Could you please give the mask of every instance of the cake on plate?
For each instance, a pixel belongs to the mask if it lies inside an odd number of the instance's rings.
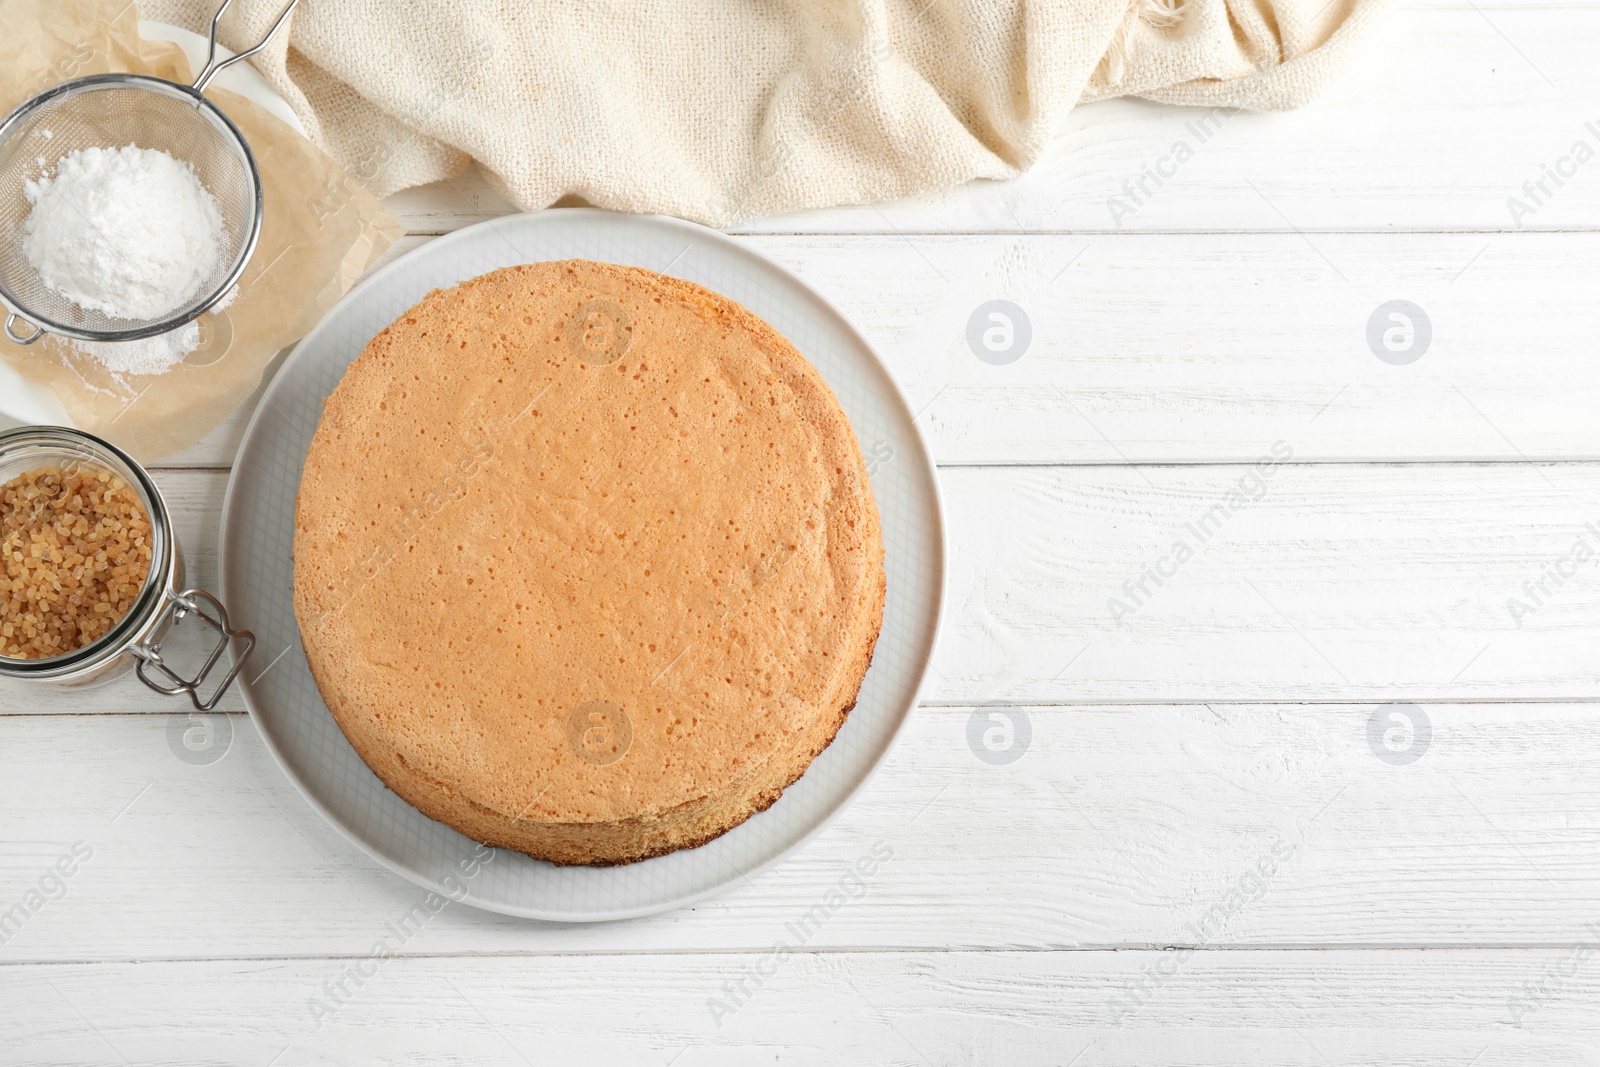
[[[560,864],[618,865],[701,845],[770,806],[830,743],[854,704],[880,631],[886,586],[880,523],[857,442],[843,410],[821,376],[780,333],[741,305],[690,282],[632,267],[573,260],[508,267],[430,294],[372,339],[327,400],[305,463],[296,509],[294,601],[306,656],[325,702],[357,753],[392,790],[427,815],[478,841]]]

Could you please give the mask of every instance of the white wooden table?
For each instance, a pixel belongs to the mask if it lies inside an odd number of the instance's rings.
[[[1600,146],[1600,5],[1416,0],[1397,10],[1368,59],[1304,112],[1236,116],[1117,226],[1107,200],[1170,152],[1194,114],[1130,101],[1084,107],[1031,175],[922,201],[763,220],[738,231],[836,301],[881,351],[918,408],[941,465],[953,561],[947,622],[928,691],[887,764],[843,817],[788,862],[702,906],[641,921],[586,927],[543,926],[449,905],[381,966],[365,956],[425,895],[349,846],[295,793],[234,701],[231,747],[215,762],[180,761],[167,741],[171,708],[129,683],[67,697],[0,688],[0,913],[39,889],[48,899],[0,943],[0,1063],[53,1064],[1004,1064],[1574,1064],[1600,1061],[1600,368],[1600,159],[1575,158]],[[218,510],[243,415],[158,470],[201,585],[214,583]],[[508,209],[479,180],[465,179],[393,198],[411,232],[400,250]],[[964,339],[971,312],[992,298],[1023,308],[1033,341],[1015,363],[980,361]],[[781,966],[765,952],[881,841],[893,857]],[[1381,360],[1367,341],[1368,319],[1393,299],[1421,307],[1432,341],[1412,363]],[[967,742],[973,709],[994,702],[1032,731],[1020,759],[983,761]],[[1545,165],[1568,172],[1533,201]],[[1275,448],[1290,461],[1252,473]]]

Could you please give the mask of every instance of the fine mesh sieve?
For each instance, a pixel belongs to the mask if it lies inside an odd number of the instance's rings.
[[[191,86],[149,76],[122,73],[95,75],[63,83],[31,98],[0,123],[0,299],[6,306],[5,335],[18,344],[31,344],[48,332],[93,341],[129,341],[165,333],[188,323],[216,304],[239,279],[256,245],[263,213],[259,170],[242,133],[202,92],[219,71],[260,51],[284,23],[299,0],[289,0],[265,36],[255,47],[218,61],[217,24],[233,0],[224,0],[210,22],[207,62]],[[86,147],[109,148],[131,145],[163,151],[189,166],[219,206],[225,237],[216,268],[187,302],[158,319],[123,319],[81,307],[47,287],[22,250],[23,227],[31,207],[25,195],[26,182],[49,172],[60,158]]]

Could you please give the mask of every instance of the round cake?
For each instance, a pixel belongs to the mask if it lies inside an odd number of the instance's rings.
[[[560,864],[617,865],[703,844],[771,805],[830,742],[853,706],[880,630],[885,592],[881,528],[854,432],[821,376],[780,333],[742,306],[698,285],[641,269],[577,260],[509,267],[430,294],[372,340],[327,400],[305,463],[296,509],[294,601],[305,653],[322,696],[353,748],[389,787],[419,810],[476,840]]]

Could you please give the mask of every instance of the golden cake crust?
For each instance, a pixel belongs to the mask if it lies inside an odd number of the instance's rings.
[[[772,804],[831,741],[854,703],[881,626],[885,590],[880,523],[853,431],[825,382],[782,335],[742,306],[694,284],[637,268],[575,260],[505,268],[428,296],[372,340],[328,399],[307,457],[296,507],[294,604],[308,661],[322,696],[357,752],[389,787],[424,813],[477,840],[562,864],[621,864],[705,843]]]

